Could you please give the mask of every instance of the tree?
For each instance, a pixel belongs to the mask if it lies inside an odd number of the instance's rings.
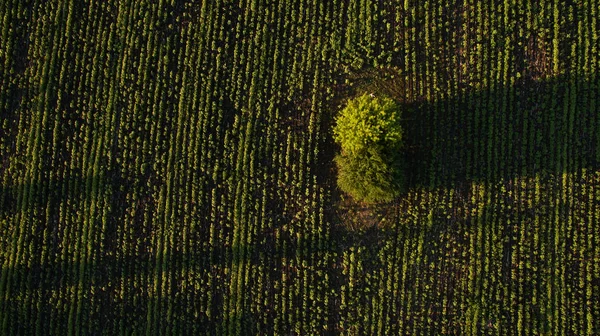
[[[393,200],[400,192],[402,185],[402,178],[399,154],[402,143],[402,131],[400,123],[400,113],[398,105],[388,98],[379,98],[366,94],[349,101],[337,118],[334,130],[334,139],[341,147],[341,153],[334,158],[338,169],[338,184],[339,188],[357,200],[368,203],[385,202]]]
[[[334,139],[341,145],[343,154],[348,155],[355,154],[368,147],[384,147],[390,149],[399,149],[401,145],[402,133],[399,117],[399,107],[390,99],[385,97],[379,98],[369,94],[365,94],[357,98],[350,100],[336,120],[336,125],[334,129]]]

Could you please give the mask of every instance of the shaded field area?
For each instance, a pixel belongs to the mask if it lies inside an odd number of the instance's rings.
[[[94,334],[307,335],[600,335],[600,105],[598,0],[484,1],[239,1],[60,1],[10,0],[0,6],[0,335]],[[354,202],[337,189],[331,124],[347,99],[366,92],[391,97],[402,106],[407,190],[393,202],[372,207]]]
[[[548,174],[555,175],[578,172],[582,169],[596,170],[600,162],[600,135],[595,126],[598,122],[598,107],[596,103],[598,76],[594,74],[586,78],[580,78],[575,75],[563,75],[543,80],[522,80],[511,86],[495,84],[481,90],[468,91],[450,99],[407,105],[406,137],[409,148],[408,159],[411,163],[410,171],[418,173],[412,179],[416,187],[430,187],[451,186],[470,181],[489,183]]]

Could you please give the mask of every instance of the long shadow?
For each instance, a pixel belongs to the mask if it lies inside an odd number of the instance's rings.
[[[75,206],[79,203],[92,198],[95,193],[102,194],[107,188],[111,188],[115,197],[112,201],[117,204],[124,200],[122,193],[133,188],[139,188],[146,184],[141,182],[152,177],[148,174],[136,177],[134,182],[134,176],[127,176],[115,169],[106,169],[101,171],[99,175],[84,175],[79,168],[66,171],[60,178],[47,178],[42,176],[32,181],[4,186],[0,186],[0,215],[12,215],[20,211],[40,207],[48,207],[54,210],[61,203],[68,199]],[[27,196],[26,203],[21,204],[21,197],[24,192]],[[89,193],[87,187],[91,187]]]
[[[600,134],[597,130],[600,122],[600,106],[596,99],[600,85],[598,75],[578,79],[574,76],[561,76],[544,80],[525,79],[512,86],[495,84],[480,90],[469,90],[450,98],[434,101],[406,102],[402,104],[405,134],[405,159],[407,163],[406,175],[409,188],[419,187],[434,188],[442,186],[452,187],[467,181],[489,182],[544,173],[559,174],[584,168],[597,168],[600,163]]]
[[[162,317],[156,323],[163,326],[170,324],[189,327],[201,333],[212,333],[226,323],[221,317],[229,300],[228,291],[232,269],[242,265],[246,270],[264,266],[266,283],[280,282],[283,272],[288,279],[300,276],[301,270],[284,265],[283,260],[301,260],[309,263],[320,258],[322,253],[331,251],[331,242],[312,236],[296,236],[278,227],[278,239],[267,228],[253,243],[228,246],[222,243],[209,247],[200,229],[192,239],[201,246],[184,252],[181,248],[170,247],[164,254],[150,251],[146,245],[153,240],[148,233],[137,237],[138,243],[133,245],[116,235],[116,227],[106,232],[102,246],[94,242],[90,259],[75,260],[71,255],[58,256],[60,252],[52,241],[40,240],[36,245],[49,251],[46,260],[40,260],[41,252],[33,254],[30,261],[3,268],[1,274],[6,275],[8,281],[0,289],[1,315],[8,317],[9,330],[21,330],[19,325],[32,325],[24,329],[22,333],[32,333],[39,319],[42,330],[49,330],[52,324],[66,326],[72,317],[68,307],[77,306],[69,290],[80,288],[83,294],[81,319],[86,327],[94,331],[97,325],[87,323],[108,320],[115,324],[106,324],[96,331],[117,330],[125,318],[126,331],[136,332],[146,327],[149,301],[162,305],[161,312],[173,305],[175,322]],[[192,290],[191,297],[199,298],[207,296],[212,298],[209,311],[198,311],[198,302],[191,305],[186,301],[190,294],[190,287],[183,287],[183,282],[202,280],[205,285],[211,278],[212,288],[203,287]],[[233,318],[242,324],[242,329],[255,335],[258,321],[254,313],[243,311]],[[120,202],[118,192],[114,191],[116,202],[110,216],[111,225],[118,225],[124,210],[117,207]],[[162,288],[167,281],[171,282],[170,290],[162,295],[152,294],[153,285]],[[37,298],[29,303],[16,304],[22,297]],[[268,320],[273,321],[278,313],[272,308]],[[123,244],[127,246],[128,252],[123,252]],[[134,227],[143,223],[129,223]],[[56,297],[62,297],[64,301],[56,301]],[[80,270],[85,272],[81,279]],[[273,326],[260,326],[268,329]]]

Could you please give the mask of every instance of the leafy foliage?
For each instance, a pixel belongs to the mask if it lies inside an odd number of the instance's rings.
[[[336,156],[335,160],[338,167],[338,174],[337,181],[340,188],[345,192],[351,195],[355,198],[368,203],[374,203],[382,201],[387,202],[392,201],[397,196],[400,185],[401,176],[398,169],[385,158],[380,152],[373,148],[368,148],[363,150],[355,155],[340,155]]]
[[[395,149],[399,149],[402,138],[402,130],[399,121],[399,110],[397,104],[389,98],[385,97],[380,98],[369,94],[365,94],[357,98],[350,100],[347,105],[336,120],[336,125],[334,129],[334,139],[341,145],[343,153],[347,155],[356,155],[367,148],[377,147]]]
[[[334,139],[341,145],[342,154],[337,156],[335,160],[338,168],[338,184],[339,188],[356,199],[367,203],[388,202],[398,195],[401,185],[401,176],[398,159],[398,151],[401,147],[402,131],[399,121],[399,108],[390,98],[378,98],[372,95],[365,94],[350,101],[338,118],[334,131]]]

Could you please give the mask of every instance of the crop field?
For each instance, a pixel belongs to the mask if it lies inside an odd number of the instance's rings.
[[[0,10],[0,335],[600,335],[600,0],[43,0],[2,0]],[[364,92],[391,97],[402,107],[407,187],[393,203],[371,206],[355,203],[337,189],[332,124],[346,100]]]

